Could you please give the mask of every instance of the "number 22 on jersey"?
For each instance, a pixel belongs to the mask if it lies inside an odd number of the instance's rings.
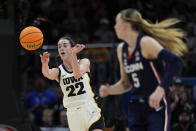
[[[68,93],[68,97],[80,95],[86,93],[85,89],[84,91],[84,86],[83,82],[79,82],[74,85],[67,86],[66,91],[70,92]],[[74,91],[77,89],[80,89],[78,91]]]

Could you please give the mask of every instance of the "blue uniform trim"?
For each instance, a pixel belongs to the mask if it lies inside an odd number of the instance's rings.
[[[164,88],[164,89],[168,89],[169,85],[173,82],[173,78],[176,74],[180,72],[183,67],[183,62],[181,58],[175,55],[169,51],[165,49],[164,49],[162,50],[161,50],[158,56],[158,60],[165,61],[167,63],[167,67],[164,74],[162,82],[161,81],[160,86]]]

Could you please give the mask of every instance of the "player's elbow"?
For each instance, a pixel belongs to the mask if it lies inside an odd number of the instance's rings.
[[[181,70],[183,68],[184,64],[183,60],[179,57],[176,57],[175,61],[174,59],[175,64],[175,68],[179,70]]]
[[[48,76],[48,74],[46,72],[42,71],[43,76],[47,78]]]
[[[75,79],[79,79],[81,76],[81,74],[75,73],[74,72],[74,77]]]
[[[51,80],[54,80],[54,78],[52,78],[52,77],[48,75],[45,75],[43,76]]]
[[[177,62],[180,67],[183,68],[184,64],[183,60],[179,57],[178,60],[178,62]]]
[[[54,78],[48,73],[42,72],[43,76],[51,80],[52,80],[56,79]]]
[[[75,80],[76,79],[79,79],[81,77],[77,76],[74,75]]]
[[[126,88],[126,90],[131,88],[132,87],[130,83],[127,81],[122,80],[122,84],[124,88],[125,90]]]

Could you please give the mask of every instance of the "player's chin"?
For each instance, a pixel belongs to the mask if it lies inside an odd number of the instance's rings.
[[[65,56],[61,55],[60,56],[61,60],[64,60],[65,58]]]
[[[62,60],[66,60],[68,58],[64,56],[61,57]]]
[[[68,55],[64,55],[63,57],[62,55],[62,60],[66,60],[70,58],[70,56]]]
[[[118,32],[116,32],[116,35],[118,39],[122,39],[121,38]]]

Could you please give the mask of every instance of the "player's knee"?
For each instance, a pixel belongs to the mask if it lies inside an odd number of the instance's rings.
[[[95,129],[92,131],[104,131],[101,129]]]

